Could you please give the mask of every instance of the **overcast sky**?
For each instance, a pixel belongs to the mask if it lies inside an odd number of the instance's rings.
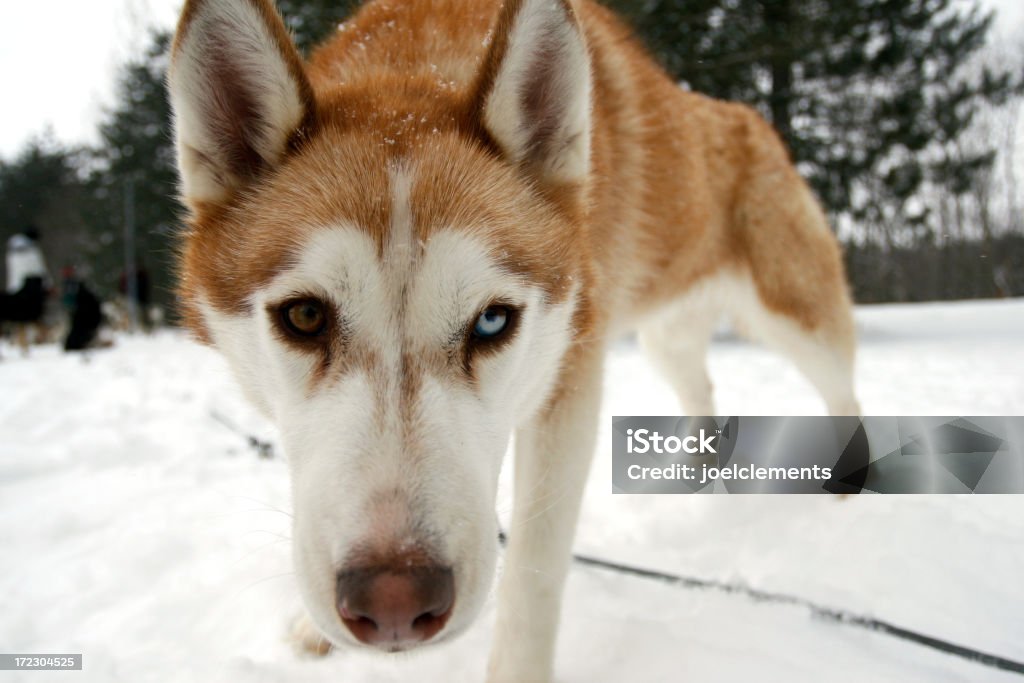
[[[67,143],[94,142],[96,125],[105,106],[112,102],[117,65],[144,47],[146,26],[172,27],[183,0],[47,0],[43,2],[12,2],[8,0],[0,25],[0,84],[4,89],[0,114],[0,157],[10,158],[32,137],[50,128],[58,139]],[[997,31],[1024,44],[1024,0],[981,0],[985,5],[998,9]]]

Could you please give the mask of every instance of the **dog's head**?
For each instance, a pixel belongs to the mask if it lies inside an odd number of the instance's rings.
[[[542,409],[557,383],[561,361],[588,319],[578,284],[590,277],[581,266],[579,241],[590,162],[590,77],[587,52],[573,12],[564,0],[507,1],[469,79],[455,83],[420,73],[352,67],[332,84],[332,59],[345,62],[343,43],[305,67],[269,0],[189,0],[173,46],[169,78],[183,199],[191,211],[182,257],[181,296],[187,319],[199,336],[225,353],[246,392],[280,427],[292,477],[295,563],[303,597],[318,627],[335,643],[363,642],[389,651],[441,640],[464,629],[479,610],[491,580],[497,550],[494,500],[499,469],[512,430]]]

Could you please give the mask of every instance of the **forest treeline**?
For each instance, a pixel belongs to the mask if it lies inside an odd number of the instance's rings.
[[[636,36],[683,86],[717,97],[746,102],[758,108],[785,139],[799,167],[825,205],[844,247],[855,298],[867,302],[1024,295],[1024,225],[1016,149],[1024,79],[1024,36],[1015,44],[993,44],[994,14],[962,0],[606,0],[633,26]],[[144,52],[120,70],[116,100],[103,116],[97,145],[71,148],[43,135],[11,159],[0,160],[0,236],[5,238],[30,223],[40,226],[52,269],[76,264],[102,293],[113,294],[125,264],[125,223],[134,226],[135,253],[150,273],[156,300],[172,304],[173,252],[182,209],[174,199],[175,177],[167,100],[163,85],[170,35],[154,31]],[[305,51],[337,27],[357,3],[344,0],[279,0],[278,4],[301,48]]]

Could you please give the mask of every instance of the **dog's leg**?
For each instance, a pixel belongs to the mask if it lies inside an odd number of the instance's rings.
[[[749,335],[769,348],[790,359],[801,373],[812,383],[822,396],[831,415],[860,415],[860,407],[854,393],[854,325],[850,308],[844,297],[837,296],[834,304],[808,326],[779,313],[769,310],[754,293],[742,316],[745,330]]]
[[[698,291],[692,295],[688,295],[663,313],[642,326],[639,332],[639,341],[654,365],[673,386],[685,414],[698,416],[714,415],[713,386],[707,372],[706,359],[709,342],[720,313],[703,291]]]
[[[16,327],[16,338],[17,344],[21,350],[23,356],[28,356],[30,343],[29,340],[28,331],[29,323],[19,323]]]
[[[789,358],[801,372],[817,389],[825,401],[829,414],[837,416],[860,416],[860,407],[853,390],[853,354],[830,342],[827,337],[800,329],[795,324],[791,329],[777,330],[774,325],[766,332],[762,330],[762,337],[768,345]]]
[[[600,401],[603,351],[590,350],[584,359],[577,358],[563,371],[561,385],[549,407],[516,432],[514,511],[499,596],[495,637],[489,665],[488,683],[548,683],[551,678],[562,591],[571,560],[571,548],[582,495],[595,445]]]
[[[785,148],[764,121],[752,118],[747,124],[762,142],[750,148],[745,171],[747,180],[736,195],[731,230],[743,248],[750,269],[726,304],[733,309],[737,323],[749,334],[792,360],[822,395],[832,415],[858,415],[860,410],[853,391],[855,329],[841,251],[818,201],[792,166]]]

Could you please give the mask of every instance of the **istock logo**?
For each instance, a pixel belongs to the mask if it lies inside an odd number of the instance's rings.
[[[718,436],[714,434],[708,435],[702,427],[698,435],[692,435],[681,438],[674,435],[663,437],[659,432],[646,429],[627,429],[627,453],[634,454],[645,454],[650,452],[657,454],[676,454],[683,452],[690,454],[718,454],[712,442]]]

